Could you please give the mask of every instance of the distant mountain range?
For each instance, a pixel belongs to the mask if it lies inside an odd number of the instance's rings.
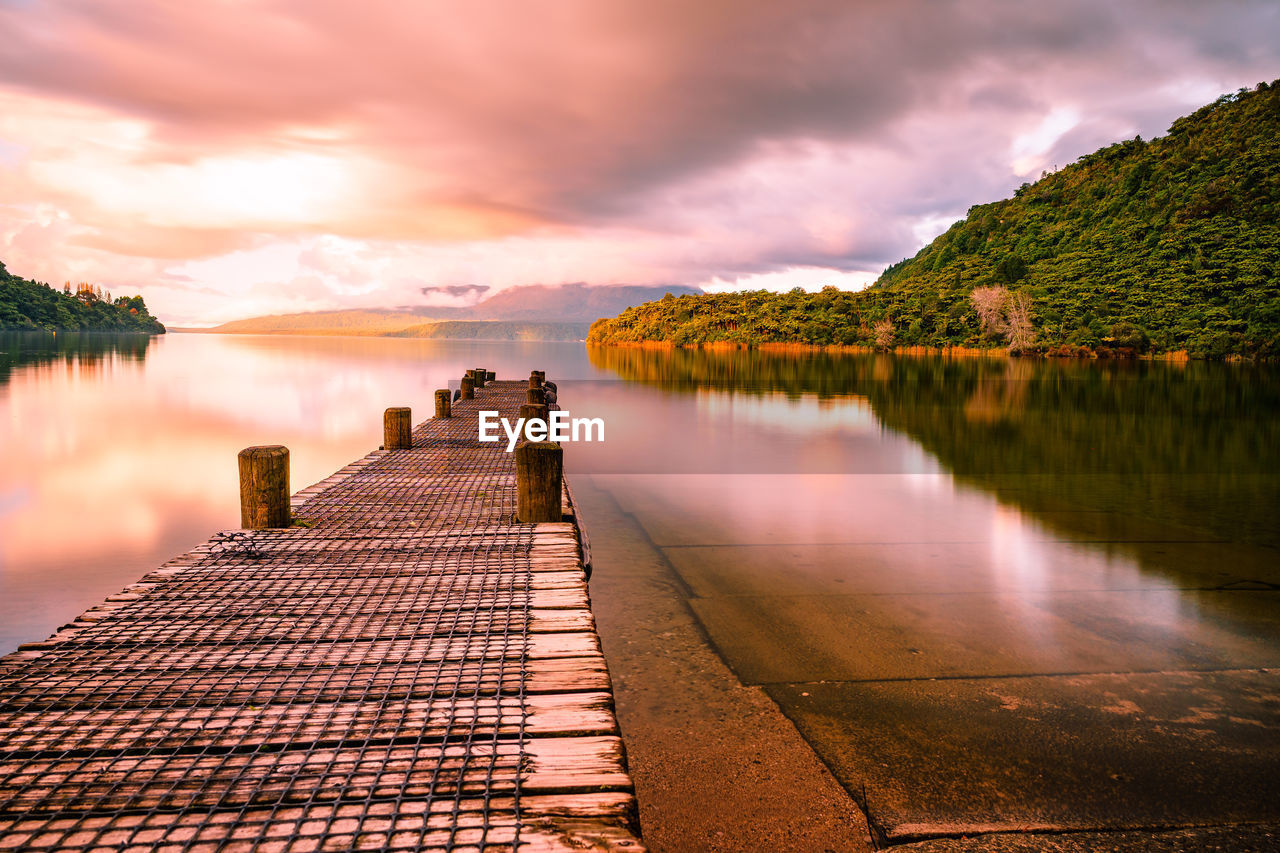
[[[677,295],[702,293],[698,289],[682,286],[589,285],[580,283],[556,286],[532,285],[509,288],[470,307],[401,307],[397,309],[329,311],[274,315],[232,321],[204,331],[221,333],[397,336],[433,338],[512,340],[583,340],[591,322],[671,293]]]
[[[448,320],[413,326],[390,334],[395,337],[465,340],[584,341],[591,324],[585,322],[567,323],[504,321],[470,321]]]

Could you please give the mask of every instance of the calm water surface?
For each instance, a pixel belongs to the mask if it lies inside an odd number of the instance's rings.
[[[1280,374],[1273,370],[1207,365],[1075,364],[850,356],[588,350],[581,345],[169,334],[155,339],[5,335],[0,343],[0,652],[42,636],[151,568],[238,521],[235,455],[245,445],[289,445],[296,490],[378,446],[383,407],[409,404],[419,420],[431,410],[433,392],[476,364],[513,377],[539,366],[562,382],[562,403],[574,413],[606,418],[607,442],[568,448],[569,471],[608,492],[639,521],[689,584],[699,616],[740,677],[763,684],[829,677],[1089,669],[1103,664],[1215,666],[1241,655],[1280,666],[1273,596],[1207,596],[1206,589],[1270,590],[1280,583]],[[919,610],[863,628],[904,638],[874,654],[851,654],[845,641],[820,648],[824,632],[843,637],[868,595],[918,595],[953,594],[948,614]],[[965,637],[964,607],[1018,654],[1001,656]],[[1089,631],[1070,615],[1073,608],[1127,629]],[[1048,591],[1071,591],[1072,605],[1045,604]],[[1204,643],[1210,626],[1221,642]]]
[[[717,647],[744,681],[766,685],[835,681],[1267,667],[1280,663],[1280,371],[1204,364],[1086,363],[592,349],[591,361],[628,382],[598,389],[622,414],[612,421],[643,423],[648,432],[627,437],[629,460],[601,459],[593,479],[637,519],[692,592],[692,605]]]

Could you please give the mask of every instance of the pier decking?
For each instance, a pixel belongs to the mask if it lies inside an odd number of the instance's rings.
[[[428,420],[414,429],[412,449],[374,452],[293,497],[293,514],[308,527],[223,533],[159,568],[52,636],[0,660],[0,850],[48,851],[573,850],[639,850],[632,790],[612,709],[610,682],[591,617],[578,523],[518,524],[514,460],[501,445],[476,441],[476,412],[483,408],[513,417],[526,396],[524,381],[492,383],[453,405],[453,418]]]

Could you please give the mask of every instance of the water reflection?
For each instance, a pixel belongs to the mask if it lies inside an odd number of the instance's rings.
[[[54,369],[61,366],[70,372],[81,372],[88,376],[96,375],[120,365],[142,362],[153,339],[150,335],[71,332],[54,333],[38,332],[0,332],[0,388],[6,384],[15,370],[32,365],[44,365]]]
[[[1218,590],[1280,587],[1280,372],[1209,364],[1074,363],[824,354],[591,348],[590,360],[644,389],[622,398],[655,400],[667,453],[657,470],[583,466],[644,528],[693,592],[692,604],[720,650],[745,680],[764,683],[1276,665],[1279,613],[1270,592],[1242,595]]]
[[[689,350],[662,351],[603,347],[588,350],[592,363],[633,381],[668,390],[709,387],[748,397],[866,399],[880,425],[907,436],[962,481],[977,486],[1059,528],[1092,536],[1108,525],[1174,525],[1196,538],[1239,540],[1280,547],[1280,490],[1280,372],[1274,368],[1198,363],[1104,362],[1100,363]],[[881,470],[871,456],[864,463]]]

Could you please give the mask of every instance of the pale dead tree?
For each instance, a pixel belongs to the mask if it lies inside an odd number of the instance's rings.
[[[1004,336],[1012,353],[1022,352],[1030,348],[1035,338],[1035,332],[1031,317],[1031,299],[1026,292],[1011,293],[1003,285],[975,288],[971,294],[971,300],[985,334]]]
[[[886,318],[876,323],[873,328],[874,336],[874,341],[877,347],[881,349],[888,349],[893,343],[895,335],[895,328],[890,319]]]
[[[1031,300],[1026,291],[1008,294],[1005,307],[1006,323],[1006,336],[1011,354],[1027,351],[1035,340],[1035,332],[1030,313]]]
[[[977,314],[983,330],[986,334],[997,335],[1007,332],[1007,326],[1005,317],[1006,305],[1009,294],[1007,289],[999,284],[994,286],[975,288],[971,294],[971,301]]]

